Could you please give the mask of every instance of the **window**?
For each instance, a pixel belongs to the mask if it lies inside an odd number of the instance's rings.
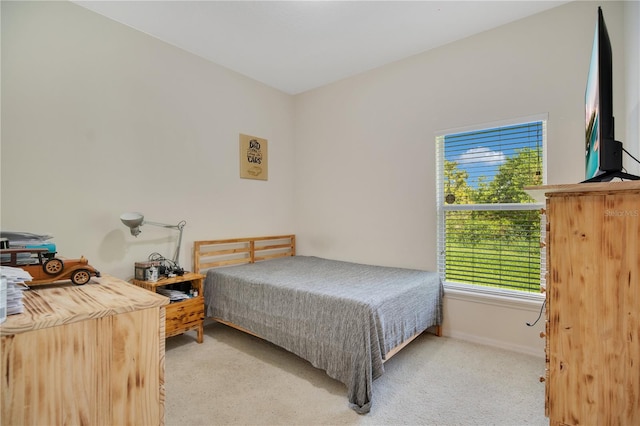
[[[438,269],[445,283],[478,286],[469,288],[492,288],[539,293],[545,270],[544,250],[540,243],[544,237],[544,219],[540,211],[543,205],[537,203],[524,192],[523,187],[543,184],[544,178],[543,156],[546,136],[546,119],[437,135],[436,140],[437,147]]]

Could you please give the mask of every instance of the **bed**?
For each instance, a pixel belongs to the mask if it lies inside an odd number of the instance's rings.
[[[350,407],[360,414],[368,413],[371,407],[373,381],[384,372],[383,363],[424,331],[431,328],[437,335],[441,335],[443,286],[436,272],[358,264],[309,256],[295,256],[295,234],[265,237],[194,241],[194,272],[206,274],[204,287],[205,313],[207,317],[269,341],[299,356],[346,385]]]

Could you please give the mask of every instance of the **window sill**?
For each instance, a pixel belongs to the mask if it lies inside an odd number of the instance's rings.
[[[539,312],[541,306],[545,299],[545,294],[531,293],[489,287],[485,287],[456,283],[451,283],[447,282],[444,284],[445,296],[451,299],[480,303],[510,308],[527,310],[535,312]]]

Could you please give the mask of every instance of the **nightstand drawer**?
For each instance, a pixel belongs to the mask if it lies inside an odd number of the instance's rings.
[[[193,326],[194,329],[200,325],[204,318],[204,300],[202,296],[200,296],[184,301],[178,304],[170,304],[166,306],[166,336],[169,337],[173,335],[182,333]]]

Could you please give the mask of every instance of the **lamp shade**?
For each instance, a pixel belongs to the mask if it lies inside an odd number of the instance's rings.
[[[129,227],[132,235],[137,236],[140,232],[139,228],[143,223],[144,217],[141,213],[135,212],[129,212],[123,213],[120,217],[122,223]]]

